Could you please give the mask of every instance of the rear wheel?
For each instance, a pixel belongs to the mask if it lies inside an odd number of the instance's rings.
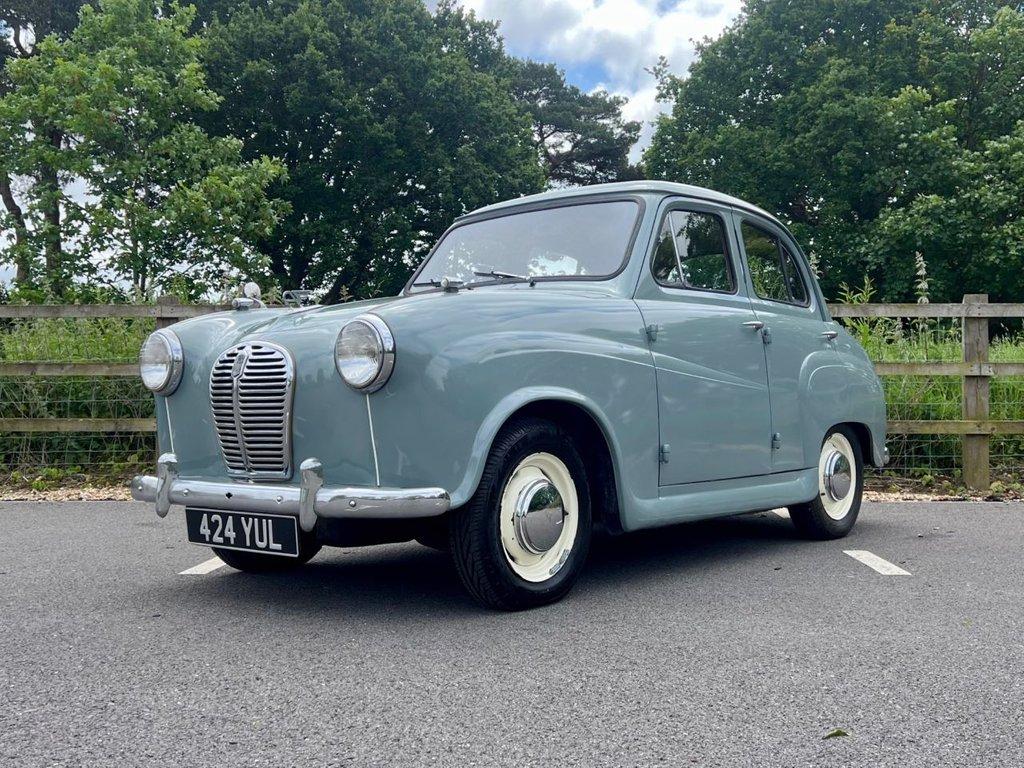
[[[855,433],[844,425],[831,429],[822,444],[818,465],[818,496],[809,502],[790,507],[790,516],[798,531],[806,537],[816,539],[834,539],[846,536],[854,526],[860,510],[864,477],[861,447]]]
[[[217,548],[213,548],[213,552],[227,565],[240,571],[252,573],[274,573],[292,570],[303,565],[313,558],[321,550],[321,544],[317,543],[311,535],[302,533],[299,539],[299,557],[291,557]]]
[[[591,508],[585,468],[571,435],[548,421],[525,417],[508,425],[495,441],[477,491],[469,502],[452,514],[450,532],[452,555],[462,582],[473,597],[486,606],[504,610],[526,609],[557,601],[570,590],[585,562],[591,535]]]

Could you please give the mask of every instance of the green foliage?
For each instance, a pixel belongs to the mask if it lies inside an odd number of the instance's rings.
[[[10,87],[3,69],[6,59],[31,57],[35,52],[35,42],[51,34],[63,39],[77,26],[79,10],[84,0],[0,0],[0,29],[6,28],[10,34],[0,35],[0,96]]]
[[[151,319],[100,318],[90,319],[55,318],[34,320],[6,321],[0,328],[0,360],[7,362],[96,362],[131,363],[136,361],[143,341],[155,328]]]
[[[475,207],[542,189],[545,184],[586,184],[635,176],[627,157],[640,125],[622,119],[622,98],[573,88],[555,66],[521,61],[507,55],[496,25],[444,0],[432,15],[420,0],[373,3],[362,0],[200,0],[198,9],[168,0],[99,0],[83,8],[81,0],[0,0],[0,23],[14,31],[0,42],[0,145],[0,262],[17,266],[16,284],[53,300],[66,300],[80,283],[131,284],[138,296],[168,291],[187,299],[220,292],[244,275],[270,291],[303,286],[318,289],[325,299],[394,292],[452,219]]]
[[[577,186],[639,178],[640,170],[629,163],[628,153],[639,137],[641,123],[623,120],[622,111],[627,99],[599,90],[588,94],[566,82],[565,73],[553,64],[519,59],[506,55],[497,24],[477,18],[473,12],[465,10],[453,0],[441,0],[435,15],[435,24],[446,46],[459,50],[469,58],[474,68],[488,72],[501,80],[519,107],[531,120],[533,141],[538,157],[549,183],[556,186]]]
[[[79,25],[65,41],[51,35],[40,42],[31,58],[9,61],[7,68],[12,88],[0,101],[0,143],[9,148],[0,159],[0,173],[29,180],[19,237],[2,259],[18,262],[21,281],[36,281],[58,296],[68,290],[74,278],[128,280],[143,295],[173,279],[186,280],[195,296],[233,272],[265,272],[267,263],[251,243],[268,235],[284,207],[267,199],[266,188],[283,177],[283,166],[260,154],[243,163],[241,139],[209,136],[196,123],[196,116],[215,109],[220,99],[206,84],[200,57],[203,42],[188,33],[194,11],[159,0],[99,0],[98,7],[84,6]],[[8,226],[19,226],[8,205]],[[70,194],[72,182],[85,188]]]
[[[641,123],[634,121],[624,121],[621,114],[626,98],[611,95],[602,90],[588,94],[566,83],[564,75],[555,65],[531,61],[510,60],[513,95],[529,112],[533,122],[534,142],[550,182],[562,186],[581,186],[629,179],[639,177],[639,170],[630,166],[628,153],[639,137]]]
[[[452,28],[441,29],[419,0],[371,3],[349,0],[289,0],[236,6],[226,17],[211,20],[207,34],[210,85],[225,97],[218,111],[207,118],[208,128],[221,136],[247,136],[246,156],[271,155],[285,159],[290,177],[274,185],[273,192],[291,206],[279,229],[260,243],[270,257],[274,275],[283,288],[305,287],[322,290],[330,302],[348,294],[360,296],[395,292],[404,282],[409,271],[453,218],[486,203],[539,190],[544,182],[531,145],[529,123],[499,78],[487,71],[459,45],[451,45]]]
[[[922,254],[929,268],[928,292],[934,301],[958,301],[964,292],[987,292],[996,300],[1014,300],[1024,293],[1024,123],[1024,14],[988,0],[966,4],[957,0],[749,0],[740,19],[717,40],[703,42],[688,79],[672,78],[660,69],[662,95],[675,101],[672,114],[661,119],[645,160],[649,174],[709,186],[755,201],[789,223],[816,261],[827,296],[866,273],[874,279],[881,300],[911,300],[919,279],[915,253]]]

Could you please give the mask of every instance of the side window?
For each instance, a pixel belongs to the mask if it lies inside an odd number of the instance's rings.
[[[733,293],[736,286],[728,255],[725,226],[721,218],[715,214],[676,210],[669,213],[663,224],[652,267],[657,280],[663,284],[700,290]]]
[[[776,236],[744,220],[741,227],[748,265],[755,292],[761,299],[807,306],[809,302],[807,289],[795,258]]]

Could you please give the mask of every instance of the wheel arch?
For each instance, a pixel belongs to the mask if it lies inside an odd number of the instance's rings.
[[[862,459],[864,467],[871,466],[880,466],[874,454],[874,445],[872,437],[872,432],[869,426],[863,422],[851,421],[846,421],[835,424],[829,431],[838,427],[845,427],[851,430],[857,438],[859,445]]]
[[[591,485],[593,521],[597,527],[613,533],[621,532],[621,484],[617,445],[609,421],[597,406],[580,393],[559,388],[529,388],[511,394],[502,400],[483,422],[474,442],[471,462],[464,480],[452,495],[453,507],[463,504],[476,492],[486,459],[499,432],[512,420],[522,416],[532,416],[542,418],[558,425],[578,438],[577,445],[586,468]]]

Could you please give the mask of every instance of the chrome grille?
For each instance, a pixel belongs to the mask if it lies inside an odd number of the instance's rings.
[[[290,438],[291,434],[291,412],[294,381],[294,367],[289,353],[279,346],[265,342],[254,342],[236,346],[223,352],[213,366],[210,381],[210,396],[215,428],[228,474],[253,479],[277,480],[290,478],[292,470]]]

